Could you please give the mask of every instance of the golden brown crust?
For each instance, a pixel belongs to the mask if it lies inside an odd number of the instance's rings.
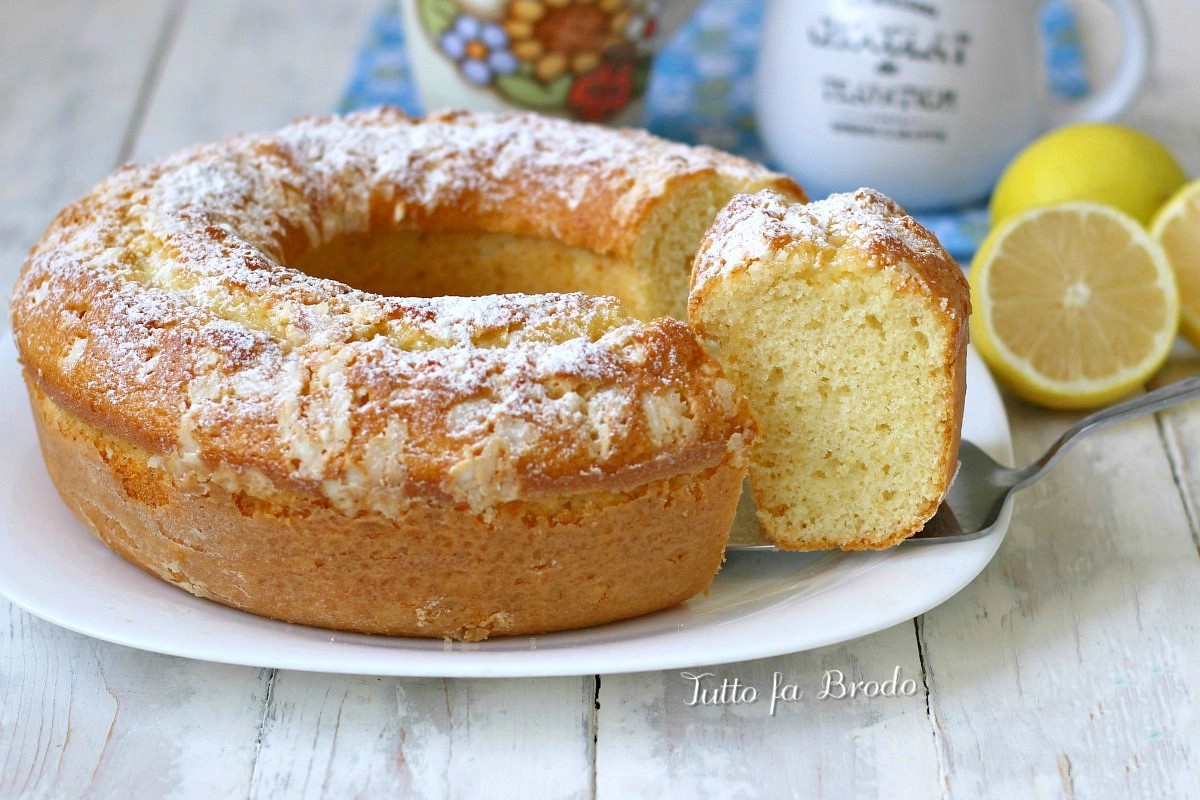
[[[267,536],[259,523],[212,499],[225,491],[243,507],[291,509],[303,503],[357,528],[360,518],[387,520],[399,541],[413,532],[408,522],[431,508],[472,535],[517,535],[513,503],[550,504],[535,533],[556,529],[555,504],[607,497],[594,531],[640,528],[667,533],[643,502],[619,511],[613,497],[662,497],[663,486],[706,495],[692,510],[722,506],[736,489],[731,479],[755,430],[743,402],[683,322],[633,319],[613,299],[570,294],[421,299],[380,296],[288,269],[287,263],[341,236],[397,230],[472,231],[533,236],[620,258],[654,249],[650,222],[671,196],[703,182],[727,194],[769,185],[802,197],[795,183],[749,162],[706,149],[675,145],[642,133],[584,126],[528,115],[446,113],[415,121],[391,108],[348,116],[305,119],[277,133],[238,136],[145,165],[124,167],[55,219],[24,265],[13,299],[14,334],[32,392],[90,433],[132,449],[155,478],[108,465],[125,498],[111,487],[90,500],[70,484],[91,457],[74,445],[44,441],[62,494],[119,550],[119,539],[78,505],[90,502],[141,543],[122,552],[162,574],[146,554],[156,533],[208,513],[213,536]],[[650,591],[655,607],[679,600],[678,590]],[[301,618],[295,603],[276,615]]]
[[[638,324],[607,300],[578,296],[465,298],[456,302],[380,297],[288,270],[283,256],[355,227],[347,208],[369,193],[358,222],[500,229],[556,237],[600,251],[627,247],[640,217],[671,187],[697,171],[728,171],[731,181],[763,182],[779,178],[742,160],[664,143],[642,134],[586,128],[534,117],[448,114],[420,123],[383,109],[375,113],[304,121],[275,136],[245,136],[178,154],[163,162],[122,170],[59,216],[27,261],[13,298],[14,327],[21,358],[43,391],[84,419],[158,453],[183,456],[179,469],[216,465],[259,472],[271,482],[300,488],[356,481],[367,444],[386,438],[403,459],[403,492],[435,492],[463,499],[463,485],[480,454],[495,453],[493,483],[506,483],[508,495],[619,486],[635,473],[647,478],[710,465],[742,425],[738,403],[690,332],[670,319]],[[398,480],[374,469],[366,493]],[[569,155],[557,151],[568,132],[578,139]],[[519,188],[502,179],[511,171],[524,176]],[[594,150],[620,146],[624,160]],[[458,435],[469,406],[470,435]],[[272,166],[256,169],[250,156],[266,158]],[[584,428],[591,436],[563,435]]]
[[[626,492],[580,494],[564,505],[517,502],[501,504],[486,521],[465,507],[418,504],[397,520],[370,513],[352,520],[303,493],[269,502],[217,485],[181,487],[145,453],[67,414],[30,385],[41,446],[52,478],[74,513],[112,549],[150,573],[202,597],[268,617],[327,628],[385,634],[445,637],[475,642],[491,635],[533,634],[604,623],[668,607],[703,590],[719,567],[743,472],[731,459],[703,471],[649,482]]]
[[[821,250],[850,245],[870,259],[876,269],[891,275],[898,288],[922,294],[941,306],[942,314],[967,336],[965,323],[971,312],[969,289],[964,275],[934,236],[892,200],[876,190],[865,188],[806,205],[798,205],[794,199],[771,189],[735,196],[717,217],[700,246],[693,268],[689,306],[701,306],[711,283],[726,279],[729,274],[744,271],[763,258],[785,257],[791,254],[808,254],[816,264],[822,260],[815,257]],[[689,313],[689,320],[702,323],[702,315]]]

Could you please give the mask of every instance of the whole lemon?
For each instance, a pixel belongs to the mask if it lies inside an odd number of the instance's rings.
[[[1019,153],[1000,177],[990,202],[990,212],[993,225],[1031,209],[1065,202],[1093,202],[1117,208],[1146,225],[1166,200],[1185,183],[1186,175],[1177,161],[1163,145],[1149,135],[1125,126],[1109,123],[1082,123],[1057,129],[1036,140]]]

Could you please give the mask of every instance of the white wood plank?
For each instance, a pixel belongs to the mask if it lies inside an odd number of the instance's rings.
[[[1162,415],[1160,426],[1176,484],[1180,492],[1192,531],[1194,544],[1200,552],[1200,401],[1194,401],[1170,413]],[[1176,344],[1166,365],[1152,381],[1152,386],[1156,388],[1182,379],[1200,376],[1200,351],[1180,338]]]
[[[0,795],[34,797],[237,796],[248,789],[263,705],[266,673],[153,655],[92,640],[49,625],[0,600],[0,754]],[[144,0],[34,2],[6,2],[0,27],[0,95],[6,102],[0,132],[0,276],[6,299],[24,253],[60,208],[86,191],[121,160],[158,54],[168,42],[173,3]]]
[[[100,4],[84,0],[49,2],[7,0],[0,9],[0,171],[0,300],[6,309],[16,275],[25,254],[57,212],[70,201],[86,192],[119,162],[123,143],[172,5],[166,0],[114,0]],[[4,313],[0,331],[9,329],[9,314]]]
[[[263,736],[254,774],[253,797],[396,796],[404,780],[406,766],[400,753],[404,735],[394,714],[394,681],[376,678],[283,672],[277,674],[264,724]]]
[[[402,681],[282,672],[277,676],[254,774],[253,793],[257,796],[376,796],[394,794],[421,797],[581,797],[590,794],[593,693],[591,678],[573,678],[538,681]],[[375,3],[337,4],[318,0],[257,2],[226,0],[188,4],[133,151],[138,159],[159,155],[176,147],[242,130],[275,128],[304,113],[323,113],[334,108]]]
[[[589,679],[481,680],[400,679],[280,672],[273,688],[254,778],[253,797],[580,798],[591,795],[593,682]]]
[[[256,740],[262,718],[269,671],[227,666],[151,654],[90,639],[46,623],[6,604],[0,617],[5,627],[0,646],[0,797],[165,797],[204,798],[244,796],[249,786]]]
[[[179,31],[153,95],[153,101],[134,150],[135,161],[158,156],[185,145],[217,139],[234,131],[275,129],[301,115],[327,113],[335,108],[353,62],[354,54],[365,36],[368,20],[377,7],[375,2],[328,2],[324,0],[207,0],[189,3],[180,22]]]
[[[1183,797],[1195,791],[1200,758],[1193,745],[1200,736],[1200,719],[1190,688],[1200,670],[1200,641],[1194,621],[1200,616],[1200,559],[1153,420],[1144,420],[1099,433],[1077,446],[1047,478],[1019,495],[1010,534],[988,570],[951,602],[925,614],[921,633],[948,794],[958,797],[999,796]],[[1039,411],[1015,401],[1009,404],[1020,459],[1027,462],[1040,453],[1074,417]]]
[[[1018,495],[1013,527],[994,563],[955,600],[925,615],[922,630],[931,694],[950,796],[1196,796],[1200,759],[1193,746],[1200,731],[1200,718],[1189,689],[1200,669],[1200,641],[1194,621],[1200,613],[1195,587],[1200,580],[1195,533],[1197,481],[1189,465],[1196,462],[1200,412],[1195,406],[1164,414],[1163,438],[1151,419],[1104,432],[1078,446],[1043,482]],[[1200,111],[1196,106],[1195,47],[1189,32],[1200,29],[1200,7],[1177,0],[1146,0],[1155,25],[1157,54],[1148,88],[1124,120],[1164,140],[1193,176],[1200,171]],[[1012,400],[1008,403],[1019,458],[1034,459],[1076,416],[1042,411]],[[1178,347],[1159,383],[1199,371],[1194,350]],[[1164,437],[1175,458],[1174,469],[1164,455]],[[1180,476],[1184,497],[1175,489],[1173,472]]]
[[[849,643],[784,657],[684,670],[602,677],[597,732],[597,798],[750,798],[765,797],[844,798],[921,798],[935,795],[939,787],[939,770],[912,621]],[[898,667],[901,682],[911,680],[909,695],[839,698],[837,672],[845,676],[843,682],[892,679]],[[789,684],[799,687],[801,699],[779,702],[771,715],[771,695]],[[734,702],[733,681],[758,693],[754,702]],[[696,686],[712,691],[713,703],[697,702]],[[832,696],[819,698],[828,671]],[[722,683],[727,682],[730,690],[721,695]]]
[[[591,794],[593,682],[575,678],[538,681],[400,681],[285,672],[274,679],[258,752],[242,743],[234,751],[254,761],[251,789],[256,796],[345,796],[402,793],[409,796],[582,797]],[[303,113],[323,113],[334,106],[374,4],[330,4],[312,0],[303,3],[221,2],[190,4],[179,21],[161,74],[154,83],[144,121],[137,133],[133,157],[143,159],[195,141],[213,139],[236,130],[276,127]],[[233,699],[260,716],[258,693],[231,688]],[[218,734],[179,744],[200,756],[204,748],[225,738]],[[497,783],[495,775],[511,778]]]
[[[225,796],[246,790],[261,711],[251,701],[261,683],[258,673],[145,654],[88,639],[47,624],[0,600],[0,796],[161,796],[174,786],[190,787],[199,796]],[[60,207],[84,192],[118,163],[144,83],[169,20],[170,4],[120,0],[113,2],[6,3],[0,33],[0,94],[6,106],[0,132],[0,276],[6,299],[24,253]],[[225,753],[228,769],[214,772],[208,765],[230,744],[239,752]]]

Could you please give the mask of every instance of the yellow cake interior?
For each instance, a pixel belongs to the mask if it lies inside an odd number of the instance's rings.
[[[862,247],[833,240],[779,252],[776,258],[740,271],[705,300],[706,337],[719,341],[721,362],[750,402],[763,435],[754,451],[750,477],[761,519],[773,536],[795,549],[883,547],[921,527],[940,499],[947,469],[944,443],[953,440],[955,372],[946,368],[947,356],[955,352],[954,332],[930,307],[930,297],[897,288],[895,273],[873,267]],[[645,320],[664,315],[683,317],[689,267],[702,225],[716,214],[721,188],[697,184],[658,207],[627,254],[602,253],[530,235],[485,231],[395,229],[342,235],[295,256],[288,265],[317,277],[331,278],[383,296],[421,296],[578,291],[618,297],[629,312]]]
[[[292,258],[287,265],[315,277],[333,279],[362,290],[386,296],[411,297],[470,296],[511,293],[581,292],[618,298],[629,313],[643,321],[666,315],[685,321],[689,274],[697,243],[729,195],[729,190],[716,179],[703,179],[663,201],[651,211],[639,236],[633,240],[627,253],[604,253],[536,236],[481,230],[419,230],[405,227],[361,233],[341,234]]]
[[[858,252],[826,249],[780,256],[781,261],[752,265],[706,299],[707,334],[720,342],[720,358],[734,382],[746,394],[761,432],[752,455],[750,480],[761,520],[776,539],[794,549],[879,547],[894,543],[902,529],[924,523],[941,496],[946,471],[944,446],[956,424],[952,402],[954,375],[947,369],[946,358],[955,346],[939,316],[929,313],[928,298],[896,289],[893,278],[862,265]]]

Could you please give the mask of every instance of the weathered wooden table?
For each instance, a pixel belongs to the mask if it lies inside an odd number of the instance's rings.
[[[688,705],[694,684],[679,671],[560,678],[471,680],[360,677],[229,666],[141,652],[66,632],[0,600],[0,797],[412,796],[417,797],[1051,797],[1200,796],[1200,567],[1198,527],[1200,408],[1192,406],[1101,433],[1077,448],[1047,480],[1020,495],[1006,542],[982,575],[956,597],[914,620],[838,646],[754,662],[690,669],[766,687],[775,671],[817,689],[827,670],[882,680],[898,669],[917,680],[912,695],[793,703],[771,717],[763,704]],[[238,130],[274,128],[298,115],[332,108],[375,3],[317,0],[3,0],[0,4],[0,282],[6,300],[22,257],[54,213],[118,164]],[[1150,0],[1160,48],[1153,82],[1127,119],[1166,140],[1194,176],[1200,169],[1200,6],[1189,0]],[[1006,399],[1018,460],[1032,458],[1075,418]],[[1199,370],[1195,352],[1181,347],[1162,380]],[[1086,33],[1112,37],[1103,13],[1086,15]],[[22,502],[9,490],[3,503]]]

